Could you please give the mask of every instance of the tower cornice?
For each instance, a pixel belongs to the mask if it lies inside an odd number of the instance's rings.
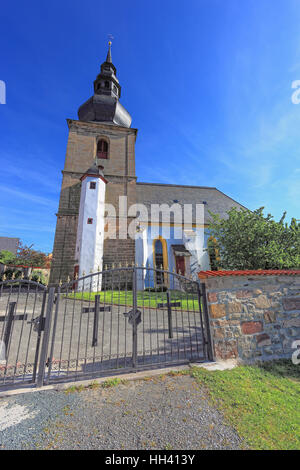
[[[121,126],[94,121],[83,121],[66,118],[67,124],[70,131],[73,129],[75,130],[82,129],[88,132],[94,133],[102,128],[106,134],[111,134],[111,135],[119,133],[129,134],[133,134],[137,135],[138,129],[134,128],[130,128]]]

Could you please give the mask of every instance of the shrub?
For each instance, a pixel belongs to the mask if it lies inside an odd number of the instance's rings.
[[[228,218],[221,218],[220,216],[209,211],[211,218],[209,226],[209,232],[210,238],[207,249],[209,253],[215,248],[215,255],[212,259],[212,269],[288,269],[299,268],[300,264],[300,224],[296,222],[296,219],[292,219],[290,225],[284,222],[286,213],[285,212],[279,222],[274,221],[271,214],[264,216],[263,211],[263,207],[252,212],[249,210],[237,210],[237,208],[233,208],[228,211]]]

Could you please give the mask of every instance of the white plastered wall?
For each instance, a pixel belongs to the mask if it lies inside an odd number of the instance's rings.
[[[86,176],[82,181],[79,213],[77,237],[76,248],[76,256],[79,266],[79,278],[83,276],[83,273],[88,274],[94,272],[102,271],[103,257],[104,231],[105,197],[106,183],[100,178],[96,176]],[[97,276],[93,278],[92,289],[93,291],[101,289],[101,280]],[[85,281],[84,286],[84,290],[89,290],[90,286],[89,282]],[[91,181],[96,183],[96,188],[91,190],[90,186]],[[79,281],[78,289],[82,289],[84,283]],[[92,225],[87,223],[89,218],[93,219]]]

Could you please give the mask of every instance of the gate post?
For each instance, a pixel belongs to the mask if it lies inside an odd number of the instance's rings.
[[[50,350],[49,361],[47,362],[48,366],[47,379],[46,377],[45,383],[48,384],[50,378],[52,367],[52,363],[54,347],[55,338],[57,322],[59,305],[60,295],[61,287],[60,289],[60,285],[57,289],[57,294],[56,299],[52,302],[54,303],[55,301],[55,313],[53,325],[52,334],[52,338]],[[49,334],[50,332],[50,325],[49,327]],[[52,317],[52,312],[51,315]]]
[[[168,318],[168,322],[169,338],[171,339],[173,338],[173,334],[172,317],[172,312],[171,308],[170,295],[169,291],[166,292],[167,300]]]
[[[210,361],[214,361],[212,343],[210,328],[210,324],[209,320],[208,309],[206,293],[206,288],[205,283],[201,283],[201,290],[203,302],[204,319],[205,323],[207,347],[207,356]]]
[[[37,381],[37,387],[41,387],[43,385],[45,373],[46,360],[48,349],[49,340],[50,334],[51,322],[55,291],[55,287],[50,287],[49,290],[48,301],[46,311],[45,324],[44,333],[41,351]]]
[[[136,319],[137,303],[137,276],[136,267],[133,267],[133,323],[132,325],[133,329],[133,333],[132,341],[133,339],[132,348],[132,360],[133,368],[137,368],[137,323]]]
[[[44,331],[44,313],[46,302],[47,294],[47,290],[45,290],[43,294],[42,306],[38,325],[38,333],[36,345],[35,357],[33,371],[32,379],[32,383],[35,383],[36,379],[37,370],[39,354],[41,337],[42,335],[42,331]]]

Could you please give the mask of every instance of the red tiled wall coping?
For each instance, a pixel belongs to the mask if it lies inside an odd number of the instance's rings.
[[[300,269],[298,270],[251,270],[219,271],[200,271],[197,276],[201,279],[205,279],[211,277],[237,276],[262,275],[300,275]]]

